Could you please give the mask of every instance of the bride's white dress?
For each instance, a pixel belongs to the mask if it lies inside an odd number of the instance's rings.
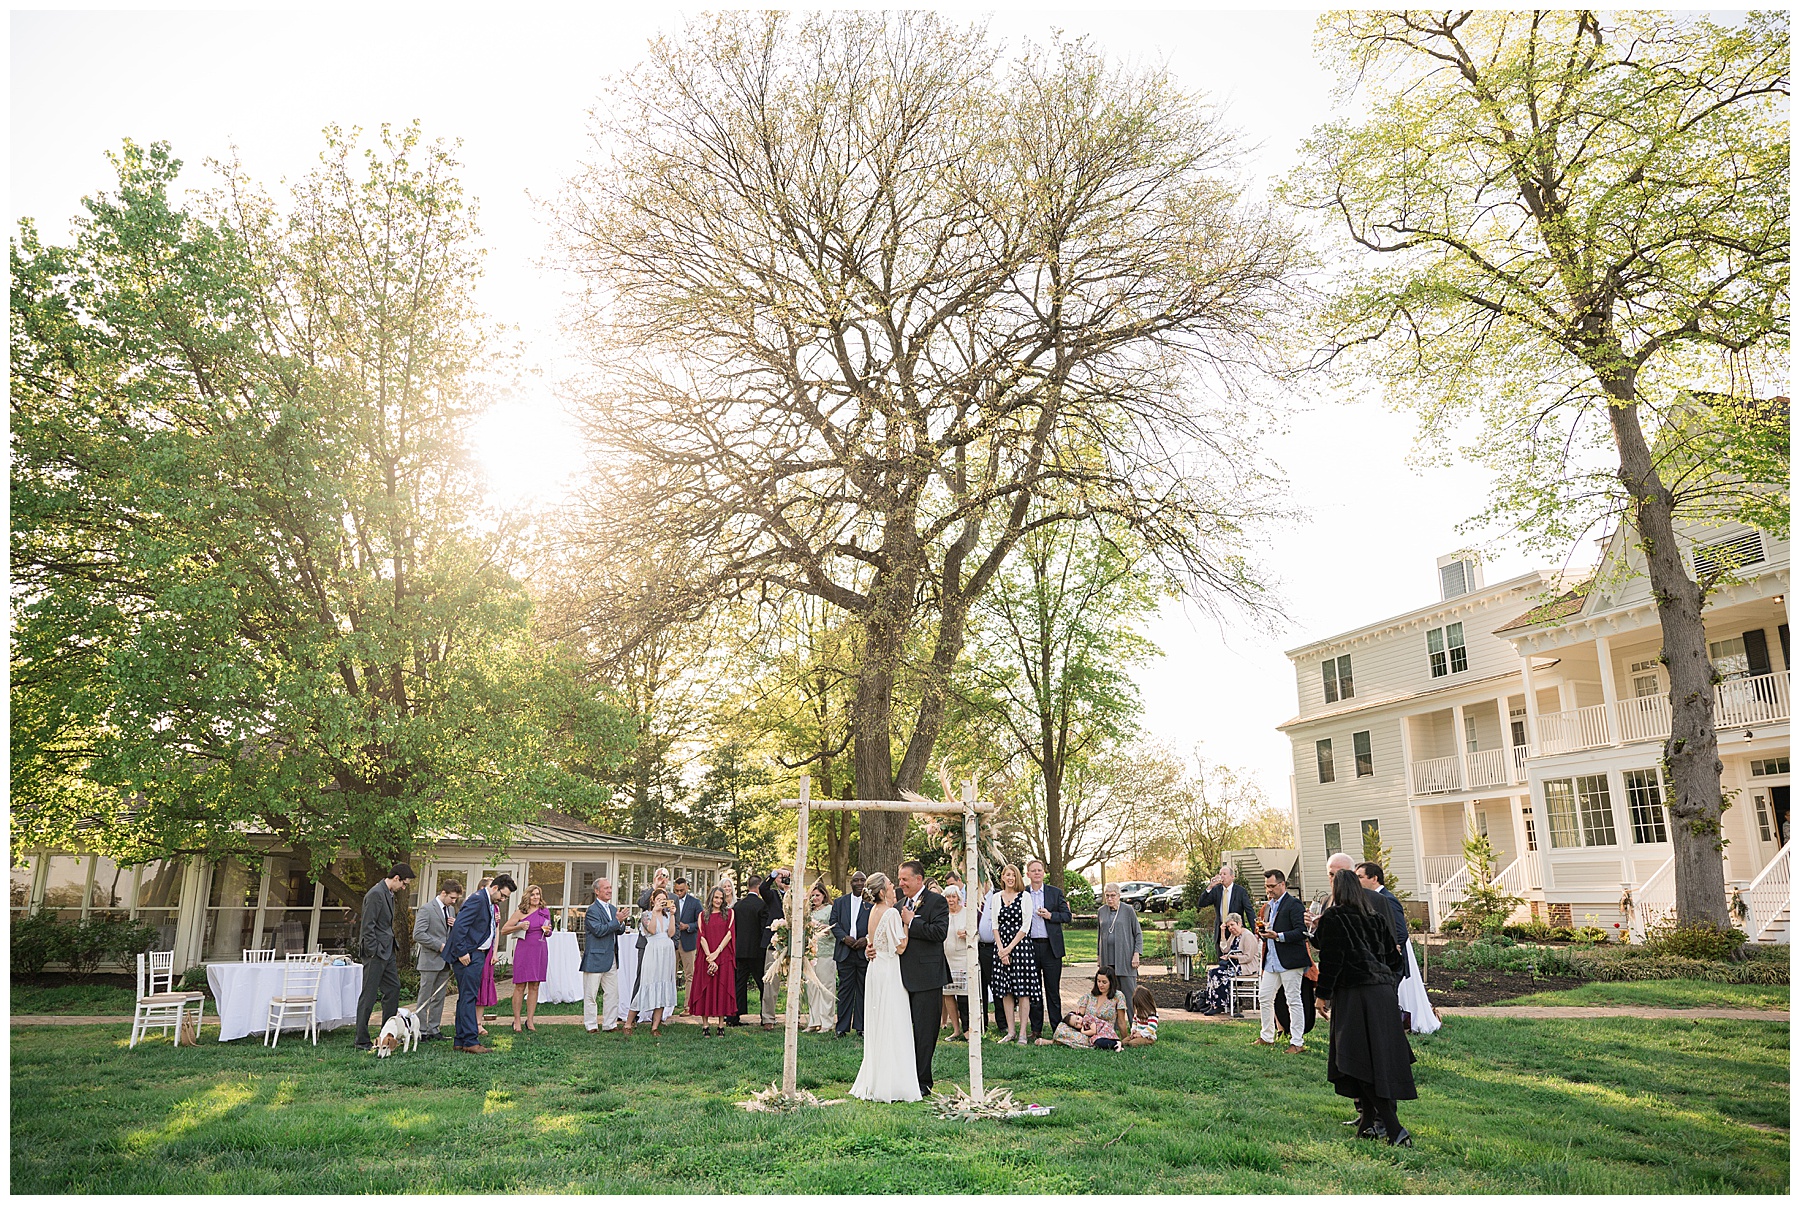
[[[875,954],[865,980],[864,1057],[850,1095],[870,1101],[917,1101],[922,1099],[913,1044],[909,996],[902,983],[897,951],[903,933],[898,908],[887,909],[870,938]]]
[[[1409,975],[1399,986],[1399,1007],[1410,1014],[1410,1026],[1412,1033],[1431,1034],[1441,1027],[1441,1023],[1434,1014],[1431,1003],[1421,980],[1418,964],[1414,956],[1412,943],[1408,940],[1406,949]]]

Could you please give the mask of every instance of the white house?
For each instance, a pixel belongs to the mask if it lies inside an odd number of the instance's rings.
[[[1638,551],[1622,534],[1612,539],[1594,585],[1570,586],[1537,571],[1489,587],[1472,556],[1440,558],[1440,600],[1428,606],[1289,651],[1297,676],[1298,714],[1280,727],[1293,741],[1295,807],[1302,862],[1311,869],[1337,848],[1360,854],[1364,829],[1377,828],[1403,884],[1439,923],[1462,897],[1462,839],[1469,830],[1485,832],[1498,854],[1503,880],[1536,914],[1560,924],[1641,927],[1672,906],[1673,886],[1659,746],[1668,733],[1667,681],[1656,661],[1661,636]],[[1688,532],[1683,553],[1706,566],[1728,556],[1742,582],[1713,594],[1706,615],[1713,657],[1723,677],[1714,701],[1727,789],[1739,793],[1725,820],[1727,878],[1748,911],[1750,931],[1764,940],[1786,940],[1788,773],[1787,543],[1747,528],[1708,529]]]

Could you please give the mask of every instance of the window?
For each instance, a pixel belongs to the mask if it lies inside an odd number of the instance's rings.
[[[1544,780],[1544,794],[1549,823],[1551,847],[1556,849],[1578,847],[1580,842],[1576,818],[1576,808],[1572,779],[1567,779]]]
[[[1790,770],[1790,760],[1788,756],[1773,758],[1752,760],[1750,764],[1750,772],[1752,776],[1767,776],[1788,774]]]
[[[1324,824],[1324,833],[1325,849],[1327,858],[1342,851],[1341,838],[1341,828],[1339,823]]]
[[[1761,562],[1764,558],[1763,544],[1760,531],[1750,531],[1739,536],[1694,547],[1692,558],[1696,575],[1728,571]]]
[[[307,863],[291,857],[280,856],[268,858],[260,947],[276,949],[279,957],[290,952],[304,952],[308,949],[312,912],[318,885],[309,880]]]
[[[1473,753],[1479,751],[1478,728],[1476,718],[1472,715],[1465,715],[1464,720],[1466,752]]]
[[[1579,776],[1575,781],[1579,806],[1583,844],[1587,846],[1609,846],[1618,844],[1610,804],[1610,792],[1607,775]]]
[[[1354,694],[1350,655],[1346,654],[1335,658],[1327,658],[1321,664],[1325,702],[1330,702],[1352,698]]]
[[[89,914],[108,912],[126,913],[130,909],[135,868],[118,866],[112,859],[102,856],[96,858],[89,896]]]
[[[1722,678],[1731,678],[1746,676],[1749,672],[1749,659],[1743,636],[1736,636],[1708,643],[1709,657]]]
[[[1316,752],[1319,780],[1321,784],[1334,782],[1334,775],[1332,745],[1330,739],[1316,741]]]
[[[1656,696],[1662,693],[1658,663],[1653,659],[1631,663],[1630,669],[1633,697],[1639,699]]]
[[[1353,749],[1355,764],[1355,772],[1357,777],[1373,776],[1374,772],[1372,753],[1371,733],[1367,731],[1353,733]]]
[[[86,895],[90,860],[87,856],[54,855],[47,859],[42,905],[45,909],[54,912],[58,920],[79,920],[82,914],[83,900]]]
[[[173,947],[179,909],[187,864],[187,859],[169,859],[146,864],[141,869],[137,903],[138,918],[158,928],[159,936],[155,949],[169,949]]]
[[[1758,791],[1753,796],[1754,808],[1760,839],[1766,842],[1774,841],[1773,829],[1765,793]]]
[[[565,886],[566,863],[558,862],[532,862],[528,864],[527,877],[529,884],[542,888],[544,904],[554,913],[566,903]]]
[[[356,891],[357,884],[364,884],[364,871],[359,858],[340,857],[332,864],[331,873],[345,884],[347,891],[356,892],[355,898],[347,898],[323,883],[314,947],[324,951],[355,952],[356,938],[350,919],[353,909],[360,909],[361,893]],[[512,874],[516,881],[518,875],[515,870]]]
[[[1365,819],[1360,822],[1361,833],[1364,849],[1368,850],[1372,846],[1378,848],[1380,844],[1380,825],[1378,819]]]
[[[1528,850],[1534,852],[1538,850],[1538,845],[1533,814],[1531,808],[1524,808],[1523,813],[1527,845]]]
[[[29,908],[31,895],[39,859],[37,855],[25,855],[17,862],[11,866],[10,887],[10,907],[15,914],[15,919]]]
[[[1453,673],[1466,671],[1468,667],[1467,655],[1463,633],[1463,626],[1461,622],[1427,630],[1428,651],[1432,678],[1441,677]]]
[[[252,946],[261,875],[260,863],[254,868],[234,856],[214,865],[208,893],[203,934],[203,959],[207,961],[238,961],[244,950]]]
[[[1479,810],[1475,812],[1476,824],[1476,830],[1478,835],[1485,838],[1489,836],[1489,826],[1488,815],[1485,810]]]
[[[1623,776],[1632,823],[1634,842],[1638,844],[1655,844],[1668,842],[1665,811],[1658,771],[1654,768],[1625,771]]]

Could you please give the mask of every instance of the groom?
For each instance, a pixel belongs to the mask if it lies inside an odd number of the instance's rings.
[[[901,921],[909,942],[899,959],[902,982],[909,996],[918,1081],[921,1093],[932,1091],[932,1062],[942,1019],[943,989],[952,981],[943,947],[949,928],[949,911],[944,897],[926,888],[922,863],[910,860],[899,867],[898,880],[901,898]]]

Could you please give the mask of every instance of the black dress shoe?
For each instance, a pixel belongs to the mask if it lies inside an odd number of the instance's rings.
[[[1402,1125],[1397,1134],[1385,1137],[1390,1146],[1401,1146],[1409,1148],[1413,1148],[1412,1134]]]
[[[1355,1137],[1359,1139],[1388,1140],[1388,1133],[1381,1122],[1376,1121],[1369,1125],[1358,1127]]]

